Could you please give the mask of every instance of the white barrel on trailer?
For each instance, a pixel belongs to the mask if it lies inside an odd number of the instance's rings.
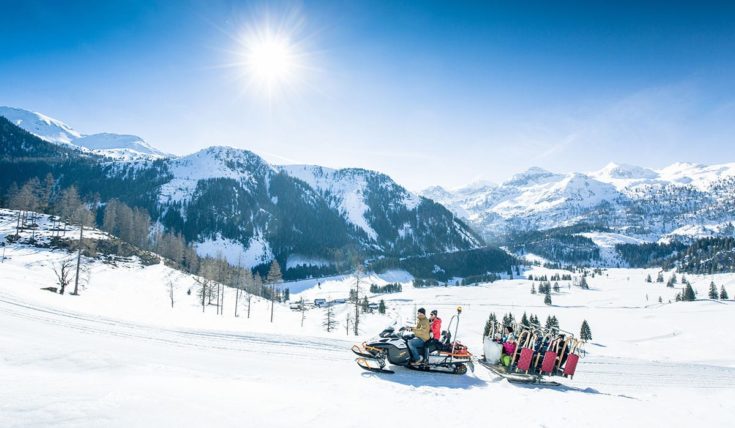
[[[502,346],[498,343],[494,342],[490,337],[485,337],[483,345],[483,348],[486,362],[490,364],[497,364],[500,360],[502,353]]]

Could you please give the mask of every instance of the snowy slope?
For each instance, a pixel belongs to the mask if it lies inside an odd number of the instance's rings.
[[[185,201],[191,197],[199,181],[214,178],[228,178],[243,183],[247,188],[256,184],[255,171],[265,171],[272,172],[272,168],[256,155],[251,152],[230,147],[214,146],[199,151],[193,154],[175,159],[169,160],[169,170],[174,178],[160,189],[160,201],[164,203],[179,202]]]
[[[0,115],[5,117],[17,126],[46,141],[57,144],[62,144],[85,151],[88,150],[94,153],[120,160],[157,159],[169,156],[156,149],[139,137],[132,135],[124,135],[109,133],[86,135],[75,130],[60,120],[54,119],[43,114],[16,108],[0,106]]]
[[[72,144],[74,140],[79,139],[82,134],[60,121],[39,113],[11,107],[0,106],[0,116],[3,116],[16,125],[46,141],[59,144]]]
[[[358,338],[345,332],[344,321],[352,306],[335,305],[338,330],[327,334],[322,326],[325,309],[309,309],[302,324],[301,313],[276,303],[274,324],[269,322],[269,302],[253,299],[250,318],[246,316],[246,304],[240,299],[239,317],[234,317],[234,290],[226,289],[224,313],[217,316],[214,305],[201,312],[193,278],[161,265],[143,267],[135,263],[93,263],[90,283],[79,296],[53,294],[39,289],[54,284],[49,264],[68,254],[12,243],[0,268],[0,376],[4,380],[0,393],[0,426],[122,427],[133,426],[264,426],[345,427],[372,427],[380,417],[400,425],[415,425],[417,415],[431,415],[431,423],[440,426],[612,426],[729,426],[733,413],[730,405],[735,397],[735,342],[722,339],[722,332],[710,326],[735,323],[734,302],[658,303],[659,295],[666,302],[679,290],[643,281],[657,270],[612,269],[588,279],[591,290],[581,290],[562,281],[560,293],[552,293],[553,306],[542,305],[543,296],[530,294],[531,282],[522,278],[469,287],[412,288],[405,273],[367,277],[366,282],[402,281],[404,292],[370,297],[370,301],[386,300],[388,315],[362,314],[362,333]],[[562,380],[563,386],[555,388],[517,386],[500,380],[481,367],[464,376],[428,374],[398,368],[395,375],[367,374],[356,366],[349,346],[366,339],[391,322],[410,323],[417,307],[437,308],[446,327],[457,305],[464,307],[458,337],[479,355],[482,326],[490,313],[536,313],[542,320],[554,313],[563,328],[576,332],[584,318],[590,323],[593,338],[573,380]],[[315,280],[285,284],[302,292],[292,296],[345,298],[354,282],[352,277],[339,277],[319,283]],[[709,276],[687,276],[702,297],[710,280],[735,291],[735,273]],[[523,274],[548,275],[561,271],[536,268]],[[0,222],[0,234],[12,233],[12,222]],[[169,301],[169,283],[174,287],[174,308]]]
[[[135,159],[141,157],[149,159],[153,159],[167,157],[167,155],[151,146],[141,138],[133,135],[125,135],[106,133],[87,135],[73,141],[76,145],[87,148],[97,153],[120,159]]]
[[[360,228],[373,240],[377,240],[377,234],[370,225],[365,216],[368,208],[364,200],[363,192],[367,185],[364,175],[357,172],[353,173],[348,173],[343,170],[335,170],[318,166],[304,165],[290,165],[279,167],[286,173],[305,182],[323,194],[328,194],[332,196],[331,202],[333,207],[338,209],[345,218],[352,224]]]

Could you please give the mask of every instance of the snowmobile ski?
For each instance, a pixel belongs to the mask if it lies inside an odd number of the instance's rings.
[[[384,366],[380,366],[376,367],[371,365],[369,361],[377,362],[377,360],[361,357],[355,359],[356,363],[363,369],[371,372],[391,374],[395,373],[394,371],[389,369],[385,369]]]
[[[354,354],[360,357],[373,359],[377,356],[376,355],[371,353],[368,351],[363,347],[357,345],[353,345],[351,349]]]

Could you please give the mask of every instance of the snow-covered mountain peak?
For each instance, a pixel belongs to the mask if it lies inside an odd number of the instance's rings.
[[[735,163],[731,163],[712,165],[706,165],[691,163],[675,163],[658,171],[660,178],[675,185],[691,185],[701,190],[705,190],[715,182],[726,178],[735,176]]]
[[[73,141],[73,144],[86,148],[98,153],[112,156],[118,158],[135,158],[139,157],[158,158],[166,157],[167,155],[151,146],[140,137],[132,135],[125,135],[109,133],[100,133],[81,137]]]
[[[238,178],[251,172],[263,173],[275,170],[266,161],[256,154],[250,151],[227,146],[211,146],[189,155],[180,158],[173,161],[172,165],[187,176],[195,176],[200,179],[209,178]]]
[[[640,180],[647,179],[649,180],[658,178],[658,174],[654,171],[650,169],[628,164],[619,164],[612,162],[601,169],[590,174],[592,176],[599,180],[604,181],[615,179]]]
[[[17,108],[0,106],[0,114],[20,128],[50,143],[67,145],[83,151],[91,151],[96,154],[122,160],[133,160],[143,158],[154,159],[170,156],[154,148],[138,136],[109,133],[86,135],[72,128],[63,122],[40,113]]]
[[[554,173],[539,167],[532,167],[524,172],[513,175],[510,180],[503,183],[504,186],[523,186],[546,183],[552,181],[557,181],[563,178],[563,175]]]
[[[63,122],[40,113],[12,107],[0,106],[0,116],[3,116],[15,125],[36,136],[46,141],[57,144],[71,144],[83,135],[67,125]]]

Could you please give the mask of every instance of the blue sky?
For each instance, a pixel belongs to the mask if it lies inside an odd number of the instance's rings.
[[[137,134],[164,151],[183,155],[211,145],[228,145],[252,150],[274,163],[308,163],[334,167],[361,167],[383,171],[413,190],[436,184],[454,187],[481,179],[499,182],[534,165],[560,172],[597,169],[612,161],[658,168],[677,161],[712,163],[735,161],[735,7],[715,2],[428,2],[414,1],[246,2],[224,1],[0,1],[0,103],[46,113],[85,133],[110,132]],[[305,65],[294,83],[271,97],[264,96],[237,63],[246,32],[266,22],[283,22]]]

